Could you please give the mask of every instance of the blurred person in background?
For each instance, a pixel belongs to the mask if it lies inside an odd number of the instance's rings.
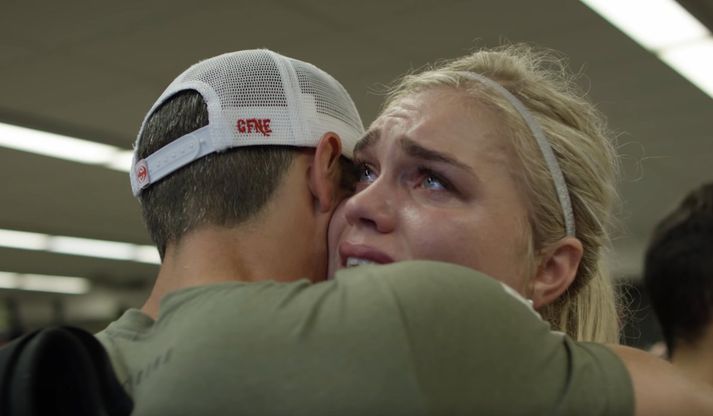
[[[661,326],[668,357],[672,363],[690,377],[713,385],[713,183],[708,183],[689,193],[676,209],[659,222],[655,229],[645,256],[644,282],[656,316]]]

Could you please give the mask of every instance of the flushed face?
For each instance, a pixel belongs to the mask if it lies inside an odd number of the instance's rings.
[[[522,294],[526,292],[528,264],[526,242],[529,235],[526,209],[516,179],[518,169],[510,150],[511,143],[500,128],[498,116],[491,110],[451,89],[433,89],[405,97],[391,106],[373,123],[366,136],[355,148],[355,161],[359,164],[361,173],[356,194],[341,205],[335,213],[329,230],[330,276],[341,268],[363,263],[385,263],[414,259],[438,260],[459,264],[479,270],[506,283]]]

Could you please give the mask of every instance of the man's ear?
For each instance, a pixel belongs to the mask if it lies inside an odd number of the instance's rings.
[[[315,201],[315,208],[321,212],[330,212],[335,208],[338,201],[339,190],[340,166],[339,161],[341,154],[341,140],[337,134],[329,132],[322,136],[315,150],[314,157],[309,173],[309,188]]]
[[[583,254],[583,247],[581,242],[575,237],[567,236],[555,243],[544,251],[541,256],[540,265],[538,266],[537,273],[530,283],[530,293],[534,308],[538,309],[553,302],[563,293],[568,289],[574,280]]]

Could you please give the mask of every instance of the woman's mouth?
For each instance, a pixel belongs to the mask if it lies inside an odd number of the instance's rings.
[[[379,264],[374,261],[367,259],[360,258],[354,257],[348,257],[346,260],[345,265],[347,268],[361,265],[370,264]]]
[[[365,245],[343,242],[339,247],[339,251],[342,267],[353,267],[368,264],[386,264],[394,262],[393,258],[377,249]]]

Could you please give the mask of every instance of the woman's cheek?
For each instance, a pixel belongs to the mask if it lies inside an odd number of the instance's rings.
[[[345,200],[340,203],[340,204],[334,212],[328,229],[328,248],[329,252],[328,267],[328,278],[331,279],[339,268],[339,256],[338,247],[342,235],[346,229],[347,223],[344,211]]]

